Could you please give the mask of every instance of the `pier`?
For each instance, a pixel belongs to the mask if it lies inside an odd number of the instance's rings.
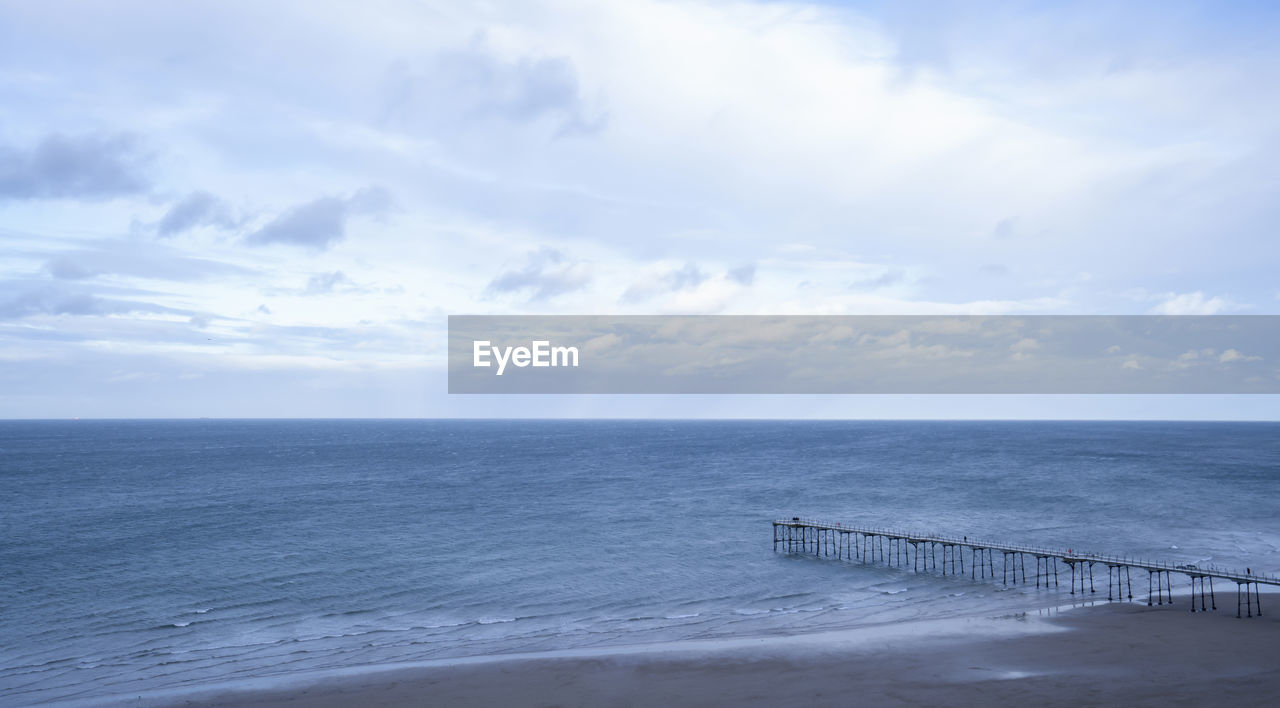
[[[1191,582],[1190,612],[1217,610],[1213,583],[1215,579],[1225,586],[1236,583],[1237,617],[1262,616],[1259,585],[1280,586],[1280,577],[1151,560],[1003,543],[995,543],[962,537],[912,533],[797,518],[773,521],[773,550],[909,568],[916,572],[936,572],[945,575],[965,575],[968,555],[968,574],[972,580],[997,578],[996,552],[1001,554],[1000,575],[1003,584],[1027,584],[1027,557],[1033,559],[1035,587],[1059,587],[1059,563],[1069,570],[1068,586],[1071,594],[1098,594],[1094,570],[1107,570],[1107,599],[1133,601],[1132,570],[1144,571],[1148,582],[1147,605],[1173,604],[1173,575],[1185,576]]]

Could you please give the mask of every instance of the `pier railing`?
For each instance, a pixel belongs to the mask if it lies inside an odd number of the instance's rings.
[[[1205,579],[1209,581],[1210,597],[1213,579],[1237,583],[1238,616],[1240,612],[1240,589],[1244,589],[1250,617],[1255,604],[1261,616],[1260,598],[1256,597],[1258,585],[1280,586],[1280,576],[1205,565],[1135,557],[985,540],[945,534],[917,533],[798,517],[774,520],[774,550],[782,543],[784,550],[817,553],[836,556],[862,560],[881,560],[893,565],[909,564],[916,570],[921,569],[922,545],[927,545],[928,555],[923,557],[923,568],[938,567],[936,549],[942,547],[942,573],[947,573],[949,548],[952,572],[959,556],[960,572],[964,573],[964,554],[956,549],[968,550],[970,557],[970,576],[978,568],[995,576],[994,552],[1003,553],[1004,582],[1008,584],[1010,556],[1014,560],[1013,577],[1016,584],[1019,568],[1026,583],[1026,555],[1035,557],[1037,588],[1043,576],[1045,586],[1057,585],[1057,562],[1067,563],[1071,570],[1071,588],[1074,595],[1076,571],[1080,565],[1080,592],[1096,592],[1093,585],[1094,564],[1106,565],[1108,573],[1108,599],[1112,597],[1112,578],[1114,574],[1116,590],[1123,596],[1122,580],[1129,580],[1131,569],[1147,571],[1149,584],[1148,605],[1155,595],[1163,605],[1166,591],[1172,604],[1171,572],[1191,578],[1193,613],[1197,580],[1200,588],[1201,610],[1205,609]],[[1089,588],[1084,588],[1087,569]],[[1128,598],[1133,598],[1130,580]]]

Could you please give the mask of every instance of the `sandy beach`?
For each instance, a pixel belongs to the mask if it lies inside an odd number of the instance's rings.
[[[290,706],[682,706],[1015,705],[1280,705],[1280,623],[1276,614],[1238,620],[1230,613],[1190,613],[1184,600],[1174,605],[1107,604],[1036,614],[929,621],[793,637],[774,637],[705,643],[695,642],[592,653],[570,653],[477,659],[413,667],[379,670],[253,689],[189,696],[168,704],[211,707]]]

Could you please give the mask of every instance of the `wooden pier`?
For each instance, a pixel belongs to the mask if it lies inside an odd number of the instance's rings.
[[[965,575],[965,558],[968,554],[968,573],[973,580],[997,577],[994,554],[1002,554],[1000,573],[1003,584],[1027,583],[1027,557],[1034,559],[1036,587],[1059,587],[1059,562],[1070,568],[1069,593],[1097,593],[1094,575],[1095,566],[1106,567],[1108,600],[1133,600],[1132,570],[1145,571],[1148,579],[1147,605],[1173,604],[1172,574],[1189,577],[1191,589],[1191,611],[1195,613],[1198,586],[1200,611],[1217,610],[1213,580],[1237,584],[1237,617],[1262,616],[1259,585],[1280,586],[1280,577],[1213,568],[1125,557],[984,541],[962,537],[910,533],[793,517],[789,520],[773,520],[773,549],[791,553],[802,553],[907,568],[913,571]]]

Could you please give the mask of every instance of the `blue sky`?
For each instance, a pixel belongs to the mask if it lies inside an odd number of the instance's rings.
[[[0,417],[268,416],[701,415],[904,417],[1280,417],[1275,397],[448,397],[443,391],[446,314],[1278,314],[1280,307],[1275,229],[1280,203],[1280,55],[1276,12],[1262,3],[928,3],[628,2],[368,3],[2,3],[0,9]]]

